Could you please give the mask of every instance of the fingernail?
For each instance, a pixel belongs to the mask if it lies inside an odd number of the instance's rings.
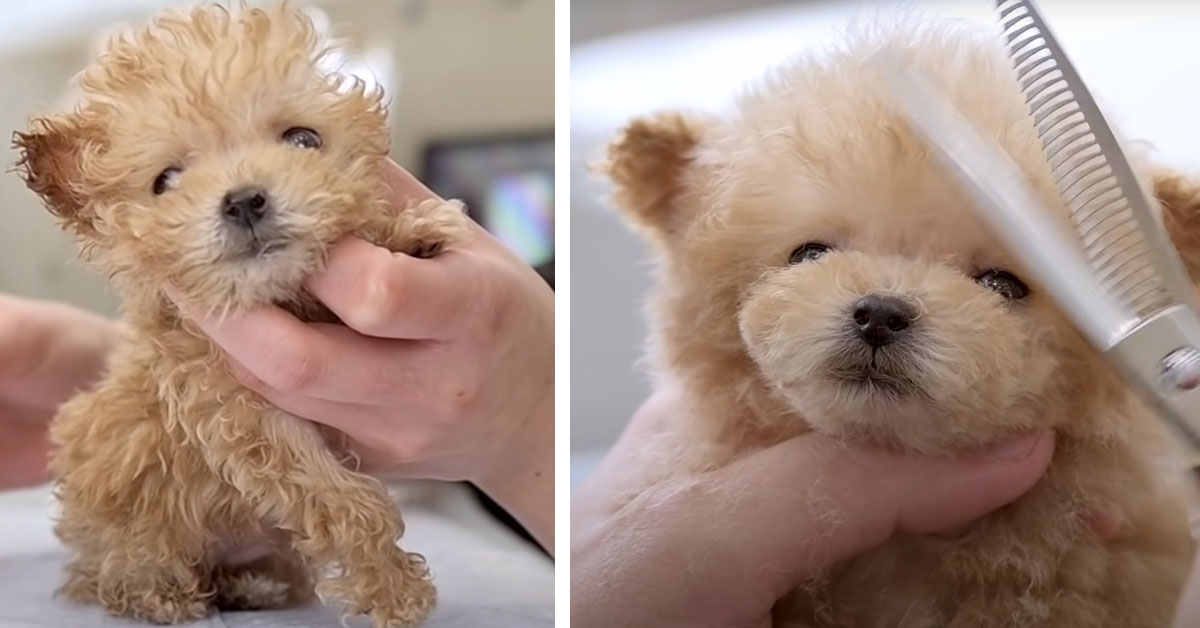
[[[983,460],[993,462],[1003,462],[1008,463],[1020,461],[1028,457],[1046,435],[1043,431],[1034,433],[1024,433],[996,443],[985,448],[980,454]]]

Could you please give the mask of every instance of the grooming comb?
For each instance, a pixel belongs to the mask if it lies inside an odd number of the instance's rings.
[[[1032,3],[1025,0],[997,0],[996,8],[1014,67],[1060,191],[1071,210],[1073,220],[1094,273],[1109,294],[1132,309],[1140,317],[1147,318],[1174,305],[1194,302],[1195,291],[1153,207],[1155,203],[1140,185],[1102,113]]]
[[[1119,143],[1080,78],[1032,4],[1024,0],[997,0],[996,7],[1013,64],[1060,193],[1070,210],[1070,222],[1056,220],[1026,176],[998,144],[985,138],[920,74],[883,50],[873,60],[911,126],[974,199],[981,216],[1010,250],[1024,260],[1026,266],[1087,339],[1103,353],[1131,384],[1156,406],[1181,438],[1193,463],[1200,446],[1200,320],[1195,311],[1196,293],[1155,209],[1156,203],[1138,181]]]

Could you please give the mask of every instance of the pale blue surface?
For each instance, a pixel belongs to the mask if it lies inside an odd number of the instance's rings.
[[[400,501],[408,528],[402,545],[427,557],[439,590],[439,605],[423,628],[540,628],[553,626],[554,564],[488,517],[461,487],[449,485],[421,486],[414,497]],[[118,628],[150,626],[141,622],[112,619],[97,607],[77,607],[52,597],[60,578],[65,553],[50,533],[52,507],[44,490],[0,496],[0,628]],[[338,628],[340,624],[336,611],[316,603],[306,607],[281,611],[224,613],[186,626],[193,628]],[[360,617],[347,624],[352,628],[369,628],[369,622]]]

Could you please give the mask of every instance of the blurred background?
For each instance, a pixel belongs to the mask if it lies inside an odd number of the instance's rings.
[[[900,8],[899,3],[879,1],[785,2],[777,0],[572,0],[571,85],[572,338],[571,391],[573,484],[583,477],[599,453],[608,447],[648,391],[648,379],[639,363],[645,331],[640,308],[649,285],[645,249],[629,232],[609,205],[605,184],[587,171],[620,126],[631,117],[659,109],[684,108],[716,112],[726,109],[743,85],[797,53],[820,50],[837,40],[839,28],[870,10]],[[1193,42],[1200,25],[1200,2],[1146,0],[1138,3],[1098,0],[1043,0],[1037,4],[1111,121],[1133,137],[1151,142],[1165,162],[1200,171],[1200,125],[1195,104],[1200,98],[1200,57]],[[996,29],[991,0],[907,0],[902,6],[935,17],[965,19]]]
[[[466,199],[474,217],[532,264],[553,273],[553,146],[554,140],[553,3],[546,0],[302,0],[294,3],[307,9],[318,25],[347,43],[342,67],[384,87],[389,95],[394,158],[443,195]],[[71,106],[69,81],[95,56],[110,33],[125,26],[138,26],[163,7],[195,5],[194,0],[5,0],[0,28],[0,74],[5,80],[0,96],[0,128],[5,136],[24,127],[31,114]],[[116,313],[116,300],[101,279],[78,262],[73,243],[62,233],[15,174],[0,175],[0,292],[60,300],[108,314]],[[5,141],[0,153],[0,162],[11,165],[17,157]]]

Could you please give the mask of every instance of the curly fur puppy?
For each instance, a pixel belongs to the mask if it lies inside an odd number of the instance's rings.
[[[939,27],[877,30],[824,57],[803,59],[776,72],[740,99],[732,116],[722,118],[666,113],[633,121],[611,146],[607,167],[620,206],[656,247],[660,277],[652,300],[653,352],[662,384],[680,388],[691,405],[654,452],[662,476],[710,471],[752,451],[811,430],[934,456],[947,456],[1027,429],[1053,429],[1058,445],[1048,475],[1021,499],[949,535],[897,537],[871,552],[837,566],[777,605],[776,625],[869,628],[1085,627],[1160,628],[1168,624],[1193,551],[1181,488],[1165,469],[1168,449],[1157,419],[1076,332],[1046,294],[1023,278],[1022,267],[976,220],[965,198],[905,125],[866,60],[879,46],[892,46],[930,77],[985,133],[999,141],[1032,178],[1048,204],[1066,220],[1067,210],[1057,192],[1014,74],[995,38]],[[1200,188],[1182,177],[1145,169],[1193,273],[1200,269]],[[795,478],[797,490],[819,496],[822,477]],[[1101,539],[1088,519],[1097,512],[1114,525]],[[837,504],[813,503],[837,520]]]
[[[113,613],[167,624],[198,619],[215,607],[257,609],[297,602],[318,595],[347,605],[347,613],[368,613],[376,627],[411,625],[426,617],[436,597],[424,560],[396,547],[404,526],[381,483],[347,468],[316,427],[271,406],[233,379],[218,348],[182,317],[162,288],[172,285],[190,309],[229,314],[272,302],[309,321],[338,322],[302,288],[302,279],[321,267],[327,247],[343,235],[355,234],[398,252],[427,257],[460,238],[468,227],[460,204],[426,201],[394,214],[386,205],[382,165],[389,143],[382,95],[355,81],[318,69],[327,49],[305,15],[292,7],[227,9],[211,4],[186,13],[165,13],[140,32],[115,38],[80,78],[82,101],[69,113],[39,117],[15,139],[27,183],[81,244],[84,257],[111,277],[123,299],[129,331],[100,387],[65,403],[52,425],[53,463],[63,513],[56,532],[74,553],[62,591],[72,600],[101,604]],[[303,380],[313,364],[295,364],[280,380]]]

